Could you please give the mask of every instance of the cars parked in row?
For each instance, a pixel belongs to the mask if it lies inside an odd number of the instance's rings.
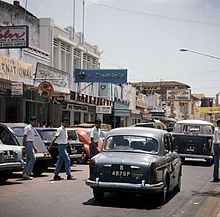
[[[200,120],[181,120],[183,121],[178,121],[174,126],[173,132],[172,133],[174,141],[174,145],[175,149],[179,154],[183,162],[186,158],[190,158],[205,159],[207,163],[207,165],[211,165],[213,161],[213,142],[214,126],[211,122]]]
[[[22,146],[23,137],[24,133],[24,129],[27,124],[23,123],[0,123],[0,131],[2,135],[4,135],[1,139],[4,144],[10,144]],[[49,164],[51,157],[51,156],[46,147],[43,141],[37,131],[35,130],[34,142],[36,149],[37,147],[37,152],[35,153],[36,159],[36,161],[32,173],[36,176],[38,176],[48,169]]]
[[[3,182],[7,180],[12,173],[18,171],[22,171],[23,169],[24,164],[23,159],[23,155],[24,151],[22,150],[24,149],[23,147],[18,145],[15,138],[10,134],[4,133],[6,132],[0,130],[0,182]],[[11,137],[11,140],[8,139],[8,136]]]
[[[84,155],[83,148],[83,143],[79,141],[78,135],[77,134],[75,130],[71,128],[67,128],[68,137],[70,144],[72,148],[72,153],[68,146],[67,151],[68,151],[71,162],[72,163],[75,161],[81,161]],[[55,137],[57,130],[56,128],[46,128],[40,127],[42,128],[36,128],[36,129],[44,142],[47,148],[51,143]],[[56,141],[55,142],[54,144],[49,151],[52,157],[51,162],[52,160],[52,164],[56,164],[58,155],[59,154]]]
[[[108,133],[103,145],[103,149],[102,152],[92,158],[90,164],[90,171],[89,178],[86,180],[86,184],[90,186],[93,190],[93,195],[96,200],[101,200],[103,197],[105,192],[131,192],[143,194],[148,193],[153,193],[158,194],[158,198],[160,199],[161,203],[165,203],[171,190],[175,189],[177,192],[180,191],[181,185],[182,166],[180,156],[173,150],[172,139],[172,135],[168,132],[164,130],[150,128],[136,127],[126,127],[124,128],[117,128],[112,130]]]
[[[131,126],[132,127],[146,127],[159,129],[166,130],[166,127],[164,123],[158,120],[154,120],[150,121],[141,123],[137,123]]]

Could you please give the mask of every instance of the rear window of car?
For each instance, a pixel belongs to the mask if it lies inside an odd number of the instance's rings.
[[[108,137],[105,142],[103,151],[127,151],[140,152],[157,153],[159,149],[159,145],[157,140],[156,139],[151,137],[133,136],[129,135],[130,136],[123,136],[119,135],[121,136],[116,136]]]
[[[56,130],[37,130],[42,139],[42,140],[51,141],[55,138]]]
[[[24,127],[15,127],[11,129],[13,130],[15,135],[20,137],[21,136],[25,135],[24,134]]]
[[[207,125],[191,124],[175,124],[173,131],[175,133],[193,134],[212,134],[214,133],[214,129],[211,125]]]

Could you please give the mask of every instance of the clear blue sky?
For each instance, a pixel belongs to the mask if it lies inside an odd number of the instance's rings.
[[[101,68],[117,68],[117,66],[128,69],[128,81],[149,81],[172,80],[179,81],[190,85],[192,89],[192,93],[203,93],[207,96],[213,96],[220,91],[220,60],[198,55],[188,52],[180,52],[179,48],[185,48],[203,53],[220,57],[220,0],[111,0],[85,0],[86,4],[85,11],[85,39],[92,44],[97,44],[102,52]],[[27,9],[38,17],[49,17],[53,18],[58,26],[64,27],[73,25],[73,0],[57,1],[59,0],[28,0]],[[82,0],[75,0],[76,4],[76,16],[75,25],[78,32],[82,32]],[[25,6],[25,0],[21,0],[21,5]],[[11,4],[13,0],[6,0]]]

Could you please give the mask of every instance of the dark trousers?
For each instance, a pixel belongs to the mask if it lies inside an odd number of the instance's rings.
[[[220,149],[219,144],[214,144],[214,165],[213,178],[217,178],[218,180],[219,176],[219,161]]]
[[[98,147],[98,143],[90,143],[89,148],[90,146],[90,159],[99,153]]]

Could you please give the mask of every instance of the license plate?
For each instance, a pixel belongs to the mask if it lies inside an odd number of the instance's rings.
[[[14,156],[12,155],[3,155],[3,159],[6,160],[10,160],[14,159]]]
[[[111,172],[112,176],[123,177],[127,177],[131,176],[131,172],[130,171],[118,170],[112,170],[112,174]]]
[[[190,152],[194,152],[195,150],[195,148],[193,147],[190,147],[186,148],[186,151]]]

